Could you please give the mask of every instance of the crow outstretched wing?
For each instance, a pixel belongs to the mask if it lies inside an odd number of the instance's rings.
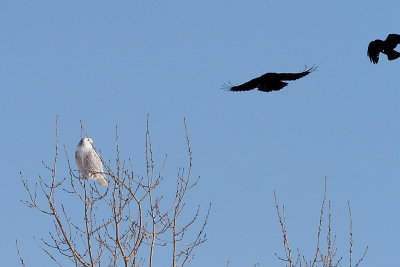
[[[298,73],[277,73],[275,74],[277,79],[282,80],[296,80],[301,78],[309,74],[317,69],[318,68],[314,66],[310,68],[305,70],[305,71]]]
[[[400,35],[396,34],[389,34],[385,41],[387,44],[387,46],[389,46],[394,49],[399,43],[400,45]]]
[[[260,76],[240,85],[236,86],[226,87],[231,91],[237,92],[242,91],[250,91],[250,90],[258,88],[259,85],[261,81],[261,77],[263,76]]]

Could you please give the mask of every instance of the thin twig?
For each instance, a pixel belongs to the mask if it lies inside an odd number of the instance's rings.
[[[18,256],[20,260],[22,266],[25,267],[25,264],[23,259],[20,253],[20,252],[18,244],[18,239],[16,239],[16,247]]]

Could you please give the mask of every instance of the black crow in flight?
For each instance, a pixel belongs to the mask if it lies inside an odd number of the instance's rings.
[[[236,86],[226,85],[222,86],[229,91],[235,91],[233,92],[242,91],[247,91],[258,88],[257,89],[264,92],[277,91],[288,85],[288,83],[283,81],[297,80],[301,78],[316,70],[317,67],[312,67],[301,72],[299,73],[267,73],[259,77],[253,79],[243,84]]]
[[[389,34],[386,39],[385,41],[379,40],[371,41],[369,44],[367,54],[370,59],[371,62],[375,64],[378,63],[379,59],[379,52],[383,53],[387,55],[388,60],[392,60],[396,59],[400,57],[400,53],[394,50],[399,43],[400,45],[400,35],[396,34]]]

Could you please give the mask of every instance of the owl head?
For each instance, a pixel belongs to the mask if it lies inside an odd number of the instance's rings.
[[[82,138],[79,143],[78,146],[83,147],[89,148],[93,147],[93,140],[91,138],[85,137],[86,138]]]

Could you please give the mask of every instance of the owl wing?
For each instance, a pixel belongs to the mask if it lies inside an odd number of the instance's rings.
[[[75,161],[79,171],[84,178],[85,176],[85,170],[84,165],[82,152],[78,148],[75,153]]]
[[[94,149],[90,149],[84,156],[84,160],[83,158],[85,169],[85,171],[87,171],[89,175],[88,179],[94,179],[100,184],[104,186],[108,185],[107,181],[105,178],[102,161],[101,160],[99,156]]]

